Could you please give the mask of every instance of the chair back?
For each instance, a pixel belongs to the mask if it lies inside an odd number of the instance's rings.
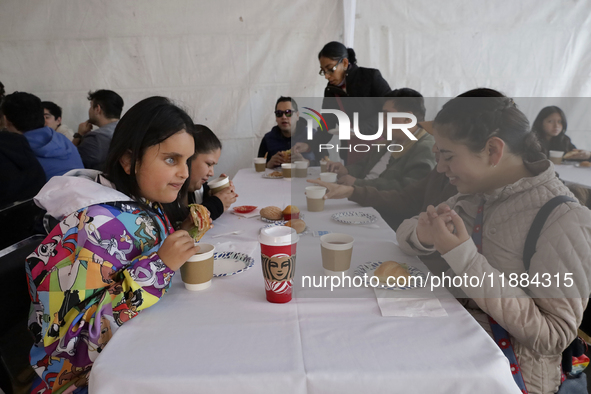
[[[45,211],[40,208],[34,203],[33,199],[17,202],[7,206],[0,208],[0,250],[8,247],[37,233],[42,233],[42,225],[43,215]]]
[[[32,334],[28,331],[28,318],[31,304],[25,267],[25,258],[35,250],[44,239],[46,235],[34,235],[6,248],[0,251],[0,317],[0,366],[0,388],[7,393],[12,392],[10,385],[6,388],[6,380],[10,381],[15,388],[21,385],[20,379],[28,374],[22,374],[26,370],[31,370],[29,363],[29,353],[34,341]]]

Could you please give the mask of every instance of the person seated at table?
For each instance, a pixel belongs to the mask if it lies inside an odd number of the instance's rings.
[[[63,135],[46,126],[41,101],[37,96],[23,92],[16,92],[6,96],[2,103],[1,108],[6,126],[10,132],[22,134],[26,137],[34,153],[44,170],[47,180],[56,175],[62,175],[73,169],[84,168],[80,155],[73,144]]]
[[[425,210],[427,206],[440,204],[457,193],[456,187],[450,184],[447,177],[439,172],[434,168],[426,177],[410,184],[399,190],[379,190],[372,186],[342,185],[311,179],[306,181],[328,188],[323,199],[337,199],[346,198],[363,206],[370,206],[376,209],[392,229],[396,230],[403,221],[416,215]],[[434,145],[434,154],[437,161],[439,155]]]
[[[191,173],[189,181],[189,193],[188,200],[189,204],[202,204],[208,209],[212,220],[216,219],[220,216],[236,201],[238,194],[236,194],[233,182],[230,179],[230,186],[214,194],[212,194],[207,183],[208,179],[214,175],[214,166],[218,164],[221,153],[222,146],[221,142],[213,132],[206,126],[197,124],[195,127],[195,155],[192,160],[191,165]],[[227,177],[227,174],[221,174],[222,177]]]
[[[523,278],[525,273],[523,256],[525,240],[533,219],[543,205],[555,196],[573,196],[568,189],[556,176],[550,161],[544,158],[536,137],[530,132],[528,120],[510,98],[459,98],[447,102],[434,120],[434,137],[441,156],[437,167],[458,190],[458,194],[437,207],[429,206],[425,212],[402,223],[397,231],[397,239],[403,251],[414,256],[439,252],[457,276],[486,278],[483,287],[474,286],[472,281],[460,287],[469,298],[465,306],[488,333],[495,331],[495,338],[502,350],[512,347],[516,360],[511,367],[517,383],[521,375],[529,393],[556,393],[561,383],[561,354],[577,336],[577,330],[588,302],[591,285],[591,211],[576,202],[563,203],[553,210],[542,229],[527,274],[531,281],[509,284],[510,274]],[[568,280],[549,286],[536,285],[535,280],[556,274]],[[509,352],[506,357],[515,359]]]
[[[393,143],[401,145],[404,149],[394,152],[389,152],[384,145],[379,151],[375,149],[360,162],[346,166],[337,162],[329,162],[328,171],[338,173],[338,183],[350,186],[372,186],[380,190],[400,190],[412,183],[425,177],[435,167],[435,160],[432,150],[434,142],[433,137],[418,124],[408,129],[418,140],[412,140],[400,129],[393,130],[392,141],[384,141],[385,145]],[[386,95],[386,99],[382,108],[385,126],[387,122],[387,112],[401,112],[411,113],[416,117],[418,122],[424,121],[425,109],[423,96],[418,92],[409,88],[395,89]],[[412,119],[406,118],[394,118],[393,123],[410,123]]]
[[[104,174],[94,170],[80,170],[78,176],[64,176],[52,178],[35,199],[51,216],[59,218],[60,222],[25,261],[32,304],[29,327],[35,339],[30,355],[30,363],[40,376],[33,384],[32,393],[52,392],[87,393],[88,379],[93,363],[121,325],[157,302],[166,292],[175,273],[199,248],[187,232],[181,230],[174,232],[160,205],[186,198],[189,172],[188,163],[194,152],[193,121],[186,113],[164,97],[150,97],[136,104],[123,116],[114,133]]]
[[[52,102],[48,101],[43,101],[42,104],[44,111],[45,125],[53,129],[59,133],[64,135],[71,141],[73,140],[74,132],[67,126],[62,123],[62,109],[56,104]]]
[[[221,142],[215,134],[206,126],[195,123],[194,127],[195,149],[195,154],[191,160],[190,175],[188,182],[188,200],[178,204],[165,204],[164,208],[167,215],[173,224],[175,228],[189,228],[194,224],[189,213],[188,204],[200,204],[205,206],[209,210],[211,220],[215,220],[220,216],[236,201],[238,194],[236,194],[234,184],[230,180],[230,186],[214,194],[212,194],[207,183],[208,179],[214,175],[214,166],[218,164],[221,153],[222,146]],[[222,177],[227,175],[221,174]]]
[[[564,111],[556,106],[547,106],[541,110],[535,119],[532,126],[532,130],[537,136],[541,144],[543,153],[548,157],[551,150],[567,153],[572,152],[568,158],[575,160],[587,160],[591,158],[591,152],[579,149],[572,143],[570,138],[565,134],[567,130],[567,120]]]
[[[89,119],[79,124],[77,133],[75,133],[73,141],[74,145],[76,145],[84,163],[85,168],[102,170],[106,160],[111,140],[116,126],[120,119],[124,104],[122,97],[114,91],[102,89],[94,92],[89,92],[87,99],[89,100],[90,104],[88,112]],[[93,126],[99,127],[93,131]]]
[[[314,154],[310,152],[301,154],[293,152],[292,156],[282,153],[291,150],[291,145],[305,140],[307,135],[307,124],[302,118],[300,121],[297,103],[290,97],[281,96],[276,102],[274,114],[275,114],[277,125],[272,128],[270,132],[266,133],[261,142],[257,157],[267,157],[267,168],[274,168],[282,164],[297,160],[305,160],[310,161],[313,166],[315,163],[315,158]]]
[[[27,200],[34,197],[44,185],[46,181],[46,177],[43,168],[37,159],[27,140],[23,135],[6,131],[0,131],[0,188],[3,190],[0,194],[0,207],[19,201]]]

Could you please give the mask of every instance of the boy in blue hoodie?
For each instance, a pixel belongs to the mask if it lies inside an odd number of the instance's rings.
[[[15,92],[4,97],[1,108],[7,130],[14,133],[23,134],[26,138],[45,172],[47,180],[56,175],[62,175],[73,169],[84,168],[81,158],[75,146],[63,135],[44,125],[45,121],[43,107],[39,98],[31,94],[23,92]]]

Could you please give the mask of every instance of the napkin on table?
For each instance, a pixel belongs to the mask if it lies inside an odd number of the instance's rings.
[[[410,298],[396,297],[392,294],[395,290],[378,289],[374,289],[380,310],[383,316],[418,317],[443,317],[448,315],[437,298]]]
[[[253,217],[260,216],[260,208],[258,208],[253,211],[248,213],[240,213],[236,212],[232,209],[230,212],[240,217],[249,218]]]

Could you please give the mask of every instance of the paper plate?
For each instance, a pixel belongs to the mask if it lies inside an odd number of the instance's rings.
[[[254,262],[254,258],[243,253],[235,252],[222,252],[220,253],[214,253],[214,277],[223,277],[237,274],[246,270],[253,266]]]
[[[281,222],[285,223],[286,221],[282,220],[284,219],[273,220],[265,218],[261,216],[260,219],[265,222],[275,224]]]
[[[407,278],[406,286],[400,286],[396,283],[392,286],[388,286],[382,282],[376,287],[378,288],[390,290],[406,290],[427,286],[427,277],[423,272],[412,266],[407,266],[410,276],[422,278],[422,286],[421,285],[421,279],[411,279],[410,282]],[[367,274],[365,286],[370,287],[370,279],[373,275],[375,271],[383,262],[377,261],[379,262],[371,262],[361,265],[354,270],[354,275],[362,277]],[[400,283],[398,284],[404,285],[405,283]]]
[[[342,212],[336,213],[331,216],[332,219],[338,222],[346,224],[351,224],[362,225],[374,223],[378,218],[374,215],[359,211],[348,211],[346,212]]]
[[[270,175],[270,173],[266,173],[262,175],[263,178],[268,179],[282,179],[283,177],[283,175],[273,176]]]
[[[241,206],[235,207],[233,208],[236,213],[244,214],[249,213],[253,211],[257,208],[257,206],[253,206],[247,205],[245,206]]]
[[[268,228],[276,226],[282,226],[286,225],[287,221],[281,220],[283,221],[278,221],[271,224],[269,224],[263,227],[264,228]],[[305,234],[308,232],[308,226],[306,225],[305,229],[300,233],[299,233],[300,235]]]

